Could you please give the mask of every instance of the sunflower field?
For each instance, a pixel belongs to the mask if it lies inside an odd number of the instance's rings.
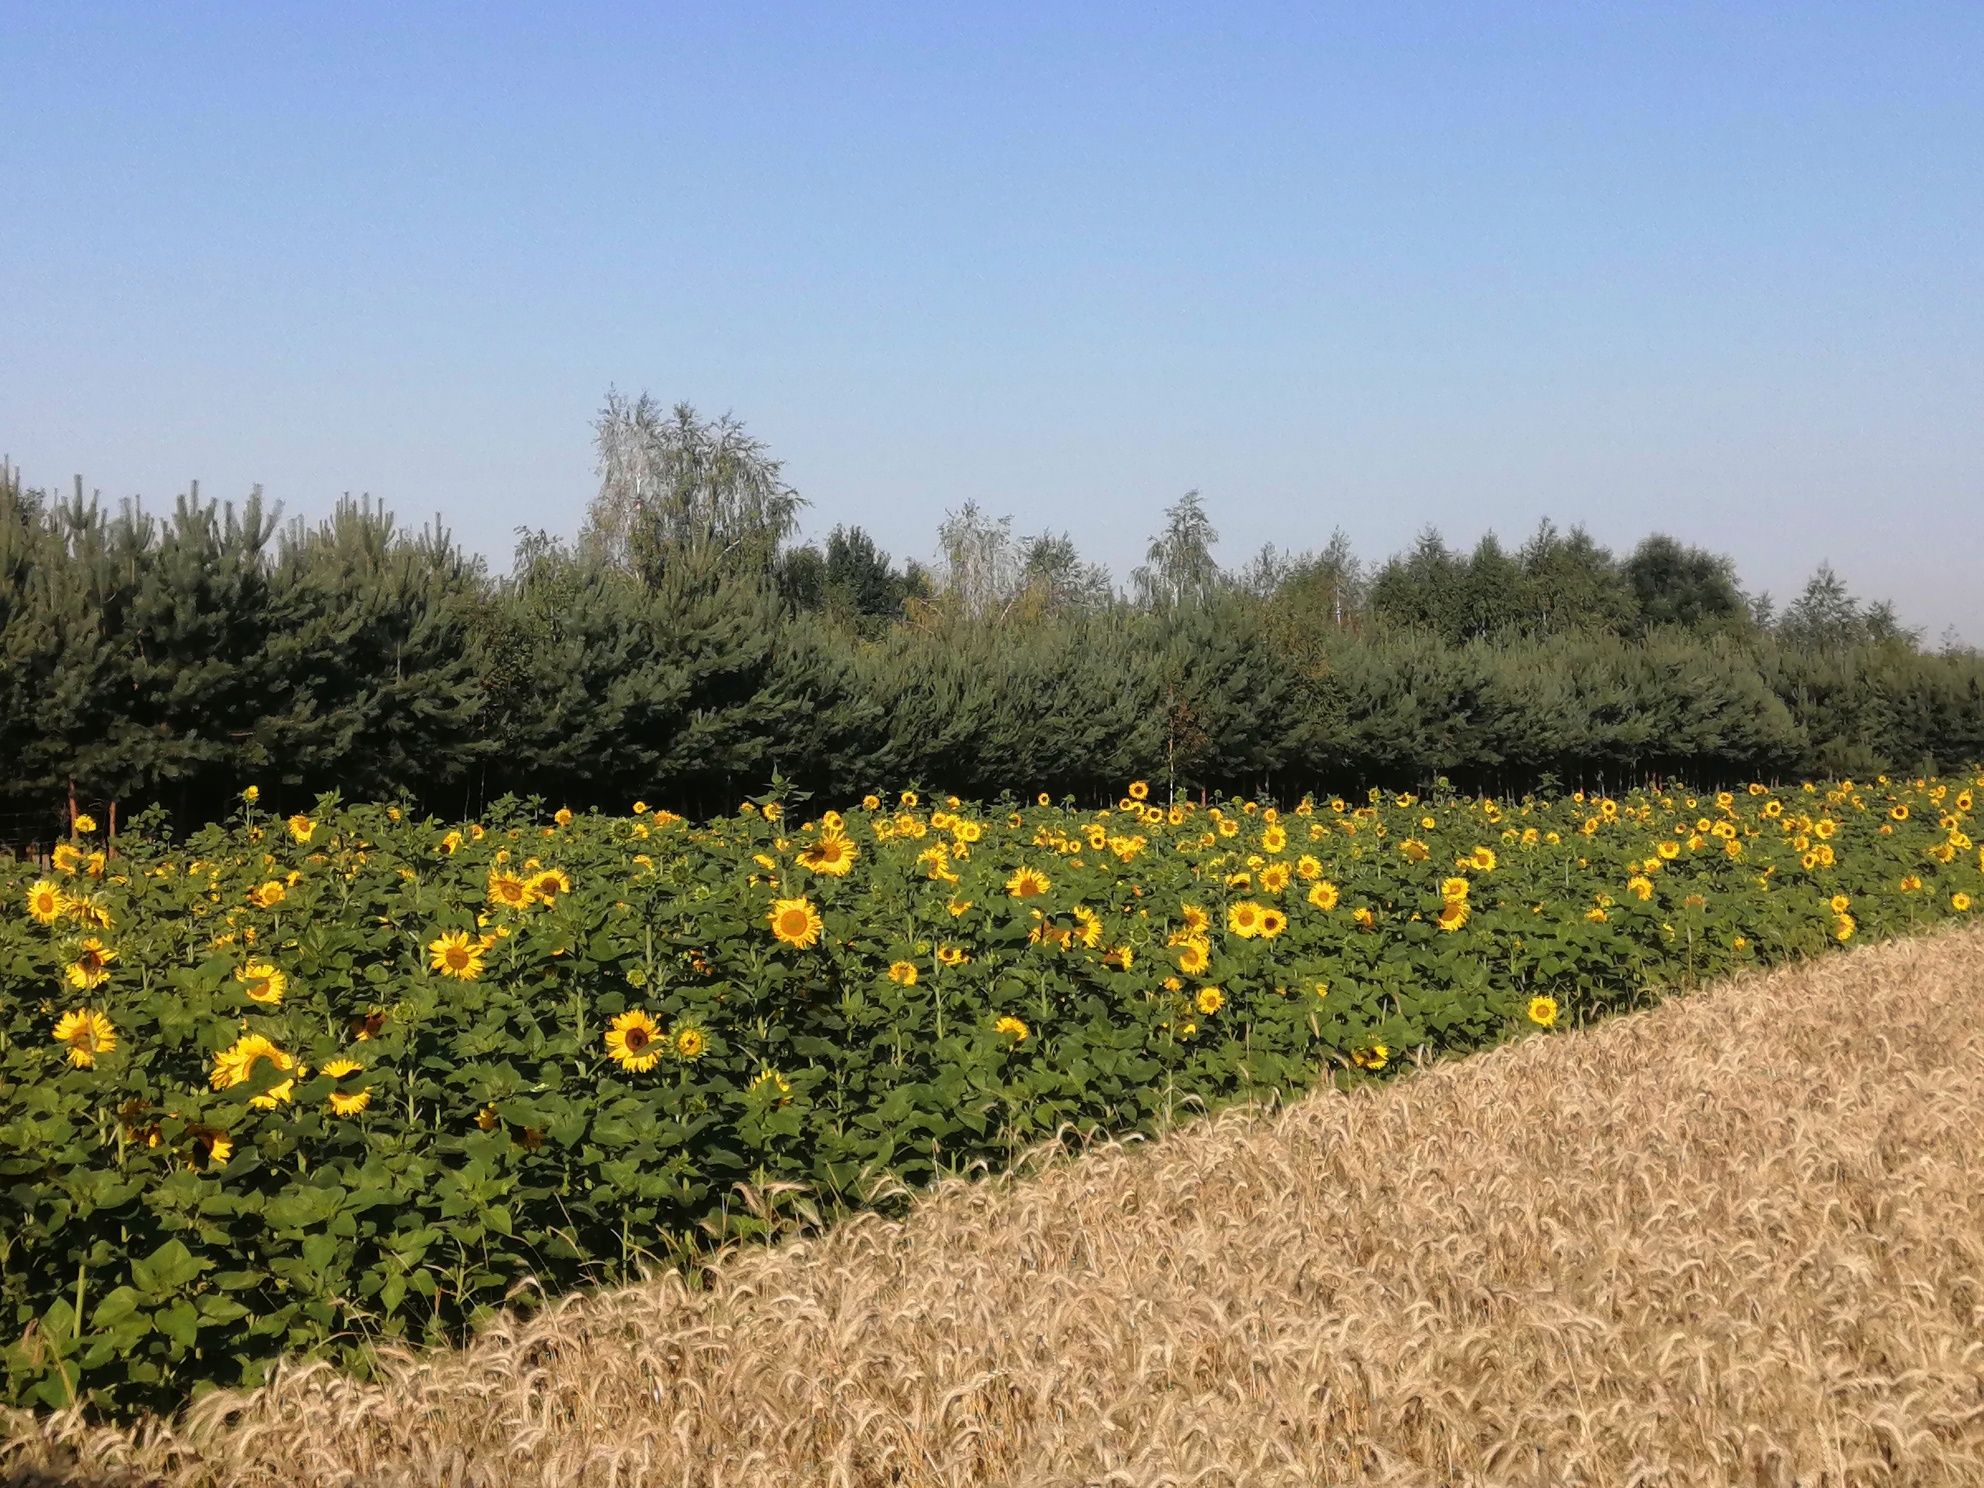
[[[458,826],[328,798],[288,818],[262,811],[251,788],[234,817],[178,842],[120,837],[113,857],[86,818],[49,865],[0,864],[0,1399],[115,1414],[174,1405],[204,1386],[253,1382],[284,1352],[331,1354],[360,1369],[375,1343],[446,1339],[507,1301],[617,1278],[901,1194],[942,1174],[1001,1167],[1045,1141],[1154,1128],[1190,1109],[1390,1076],[1416,1059],[1547,1033],[1729,971],[1934,926],[1984,903],[1984,855],[1968,834],[1981,777],[1501,801],[1447,795],[1161,804],[1137,781],[1113,806],[872,796],[840,813],[769,795],[702,826],[637,802],[626,816],[546,814],[522,804]]]

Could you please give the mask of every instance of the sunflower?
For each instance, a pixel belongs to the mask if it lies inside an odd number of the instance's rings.
[[[1959,891],[1951,896],[1951,907],[1958,912],[1967,912],[1971,907],[1971,897],[1966,893]]]
[[[1388,1062],[1390,1050],[1386,1044],[1376,1043],[1367,1048],[1353,1052],[1351,1061],[1357,1068],[1375,1071],[1384,1068]]]
[[[431,969],[446,977],[472,982],[482,974],[487,946],[464,931],[446,932],[428,944]]]
[[[53,880],[43,879],[35,882],[29,889],[26,902],[29,914],[36,922],[44,926],[53,924],[66,912],[68,900]]]
[[[269,961],[254,960],[235,970],[235,979],[244,984],[245,993],[252,1001],[269,1006],[280,1005],[287,987],[287,976]]]
[[[995,1021],[994,1028],[995,1033],[1012,1037],[1016,1044],[1025,1041],[1030,1035],[1030,1030],[1024,1021],[1012,1015],[1003,1015]]]
[[[65,967],[65,976],[68,984],[80,990],[94,990],[109,979],[108,965],[118,959],[118,954],[95,936],[83,938],[74,960]]]
[[[1200,988],[1193,998],[1194,1006],[1201,1015],[1208,1016],[1215,1014],[1224,1006],[1225,996],[1221,988],[1209,985]]]
[[[102,893],[69,896],[65,896],[62,908],[64,914],[79,924],[96,929],[109,929],[114,917]]]
[[[970,955],[963,947],[947,944],[937,946],[935,954],[941,964],[948,967],[957,967],[968,963],[971,959]]]
[[[1261,888],[1267,893],[1280,894],[1287,888],[1293,874],[1293,869],[1285,862],[1274,862],[1262,869],[1259,878]]]
[[[209,1171],[223,1166],[230,1160],[234,1147],[231,1137],[223,1130],[201,1126],[188,1127],[186,1135],[198,1149],[203,1160],[203,1168]]]
[[[1842,913],[1836,916],[1833,938],[1840,943],[1844,943],[1852,938],[1857,927],[1854,918],[1849,914]]]
[[[106,1015],[99,1011],[88,1009],[78,1009],[63,1013],[57,1021],[53,1033],[54,1042],[68,1045],[68,1060],[75,1068],[92,1068],[98,1054],[110,1052],[117,1047],[117,1039],[114,1027]]]
[[[792,1092],[791,1082],[769,1066],[763,1066],[747,1090],[747,1094],[766,1097],[782,1105],[790,1100]]]
[[[1842,893],[1833,896],[1828,902],[1828,908],[1836,915],[1843,915],[1848,911],[1851,902],[1849,896]]]
[[[1267,826],[1261,840],[1262,851],[1269,853],[1280,853],[1285,849],[1287,842],[1286,830],[1278,824]]]
[[[492,868],[488,875],[486,890],[486,902],[501,908],[514,909],[528,908],[535,897],[530,886],[522,877],[499,868]]]
[[[797,949],[806,949],[815,945],[820,938],[823,927],[823,918],[807,898],[798,898],[774,900],[767,918],[776,939]]]
[[[571,891],[574,882],[564,870],[557,868],[547,868],[538,872],[529,884],[534,898],[548,905],[553,904],[559,895]]]
[[[1128,785],[1128,794],[1132,800],[1140,802],[1145,801],[1149,795],[1149,784],[1143,780],[1135,780]]]
[[[1425,843],[1413,838],[1407,838],[1400,845],[1399,851],[1410,861],[1416,863],[1424,862],[1430,854],[1430,850]]]
[[[797,861],[804,867],[827,876],[844,877],[850,872],[858,855],[858,849],[851,839],[837,831],[829,831],[797,854]]]
[[[673,1039],[674,1051],[679,1058],[690,1062],[700,1058],[707,1048],[708,1038],[702,1029],[692,1026],[685,1026],[678,1029]]]
[[[334,1115],[342,1118],[362,1113],[370,1105],[371,1093],[369,1087],[354,1091],[333,1090],[328,1098],[328,1103]],[[340,1057],[328,1061],[321,1069],[322,1074],[337,1080],[362,1072],[363,1066],[350,1058]]]
[[[1498,860],[1494,850],[1484,845],[1474,847],[1470,855],[1471,866],[1478,872],[1490,872],[1496,868]]]
[[[1228,930],[1243,939],[1253,938],[1260,933],[1263,907],[1249,900],[1243,900],[1229,907],[1227,918]]]
[[[1553,1026],[1558,1016],[1559,1006],[1555,999],[1548,996],[1537,996],[1530,999],[1527,1006],[1527,1016],[1531,1022],[1546,1029]]]
[[[263,1034],[247,1033],[238,1038],[234,1044],[216,1054],[210,1078],[211,1087],[217,1091],[244,1085],[255,1077],[256,1066],[265,1061],[288,1076],[265,1091],[250,1098],[250,1105],[262,1109],[272,1109],[292,1098],[295,1078],[298,1071],[295,1057],[282,1050]]]
[[[1010,896],[1016,898],[1026,898],[1044,895],[1052,885],[1045,874],[1034,868],[1022,865],[1006,881],[1005,887]]]
[[[553,819],[556,825],[560,827],[568,826],[574,818],[570,808],[562,807],[554,813]]]
[[[1188,936],[1203,936],[1211,927],[1211,916],[1203,907],[1187,903],[1180,906],[1180,920],[1182,928]]]
[[[66,875],[74,874],[82,859],[80,851],[71,843],[63,842],[56,846],[51,854],[53,866]]]
[[[1437,917],[1437,925],[1442,932],[1456,932],[1466,924],[1470,914],[1469,906],[1464,899],[1449,899],[1444,901]]]
[[[1204,974],[1210,963],[1209,947],[1203,940],[1193,939],[1184,942],[1178,951],[1178,968],[1183,974],[1195,976]]]
[[[1353,920],[1362,930],[1370,930],[1375,928],[1375,914],[1369,907],[1360,907],[1353,911]]]
[[[248,895],[250,902],[261,908],[273,908],[284,900],[287,891],[285,886],[280,880],[268,880],[253,890]]]
[[[1340,892],[1337,885],[1327,880],[1319,880],[1312,884],[1307,896],[1307,902],[1318,909],[1327,912],[1333,910],[1339,902]]]
[[[87,835],[95,832],[98,825],[94,817],[87,813],[80,813],[74,818],[73,825],[75,831],[79,834]]]
[[[658,1023],[644,1010],[634,1009],[622,1013],[612,1020],[604,1036],[604,1042],[609,1056],[624,1069],[636,1073],[644,1073],[653,1069],[660,1060],[663,1044]]]
[[[907,960],[895,960],[888,968],[888,978],[896,984],[905,987],[915,985],[918,979],[918,969],[915,964]]]
[[[1268,906],[1261,911],[1259,934],[1263,939],[1274,939],[1287,927],[1287,918],[1283,911]]]
[[[1443,880],[1440,892],[1443,900],[1449,902],[1458,902],[1466,900],[1470,891],[1470,883],[1465,877],[1452,876]]]
[[[309,817],[300,813],[289,816],[286,825],[291,836],[297,843],[308,843],[312,840],[317,824]]]

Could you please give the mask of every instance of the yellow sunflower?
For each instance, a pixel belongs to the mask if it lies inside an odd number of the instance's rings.
[[[996,1020],[994,1026],[995,1033],[1012,1037],[1016,1043],[1023,1042],[1030,1036],[1030,1030],[1024,1021],[1011,1015],[1003,1015]]]
[[[266,1061],[288,1076],[262,1093],[251,1097],[250,1104],[261,1109],[271,1109],[292,1099],[297,1065],[294,1056],[282,1050],[263,1034],[244,1033],[231,1047],[216,1054],[210,1078],[211,1087],[216,1091],[244,1085],[255,1077],[257,1065]]]
[[[1201,1015],[1208,1016],[1215,1014],[1224,1006],[1225,996],[1221,988],[1214,986],[1206,986],[1200,988],[1193,998],[1194,1005]]]
[[[1202,940],[1193,939],[1183,943],[1179,949],[1178,966],[1181,973],[1194,976],[1201,975],[1207,970],[1210,961],[1209,946]]]
[[[68,900],[53,880],[43,879],[35,882],[28,891],[27,902],[28,913],[38,923],[45,926],[53,924],[66,912]]]
[[[255,1002],[270,1006],[281,1005],[287,986],[287,976],[272,963],[264,960],[254,960],[235,970],[235,979],[244,984],[245,995]]]
[[[850,872],[858,855],[858,848],[850,838],[837,831],[829,831],[797,854],[797,861],[808,869],[828,876],[843,877]]]
[[[1334,909],[1339,902],[1340,892],[1337,885],[1327,880],[1319,880],[1312,884],[1307,896],[1307,902],[1318,909],[1326,912]]]
[[[463,931],[446,932],[428,944],[430,969],[444,976],[465,981],[476,980],[482,974],[487,945]]]
[[[1537,996],[1530,999],[1527,1008],[1527,1015],[1530,1021],[1546,1029],[1553,1026],[1558,1016],[1559,1006],[1555,999],[1547,996]]]
[[[328,1097],[328,1103],[334,1115],[342,1118],[362,1113],[370,1105],[371,1091],[368,1087],[357,1090],[333,1090]],[[356,1061],[345,1057],[329,1060],[322,1068],[321,1073],[339,1081],[362,1072],[363,1066]]]
[[[673,1040],[675,1053],[680,1058],[690,1061],[698,1059],[707,1048],[707,1035],[699,1028],[692,1026],[685,1026],[678,1029]]]
[[[99,1011],[88,1009],[79,1009],[66,1012],[57,1020],[53,1035],[54,1042],[68,1046],[68,1062],[78,1068],[92,1068],[98,1054],[110,1052],[117,1047],[117,1039],[114,1027],[106,1015]]]
[[[1227,921],[1229,931],[1244,939],[1254,938],[1261,931],[1262,906],[1249,900],[1243,900],[1229,907]]]
[[[298,813],[290,816],[287,820],[287,828],[292,838],[299,843],[309,843],[312,839],[317,825],[309,816]]]
[[[798,949],[809,949],[818,942],[823,928],[823,919],[807,898],[775,899],[768,914],[768,921],[777,940]]]
[[[906,960],[895,960],[888,969],[888,976],[891,981],[902,986],[914,986],[918,979],[918,969],[914,963]]]
[[[1010,896],[1016,898],[1036,897],[1045,894],[1052,885],[1044,873],[1030,866],[1020,866],[1007,880],[1005,886]]]
[[[118,959],[118,953],[92,935],[83,939],[72,962],[65,967],[65,977],[69,985],[80,990],[94,990],[109,979],[108,965]]]
[[[530,885],[522,877],[499,868],[492,868],[488,875],[486,889],[486,902],[501,908],[514,909],[528,908],[533,901],[534,895]]]
[[[612,1020],[604,1036],[604,1042],[609,1056],[624,1069],[637,1073],[644,1073],[653,1069],[659,1061],[663,1046],[659,1024],[643,1010],[636,1009],[624,1012]]]

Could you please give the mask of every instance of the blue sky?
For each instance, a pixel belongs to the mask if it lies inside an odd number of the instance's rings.
[[[517,525],[575,531],[593,483],[588,424],[609,384],[737,413],[785,459],[814,531],[859,521],[896,553],[927,555],[942,511],[972,497],[1027,529],[1057,528],[1126,574],[1167,500],[1200,487],[1235,562],[1264,542],[1313,547],[1337,524],[1378,557],[1430,522],[1467,544],[1489,527],[1517,541],[1546,513],[1622,547],[1655,527],[1732,552],[1750,584],[1785,596],[1824,558],[1930,632],[1984,630],[1984,5],[1970,4],[747,6],[12,5],[0,10],[0,447],[39,485],[82,474],[108,496],[239,495],[257,480],[293,514],[319,514],[342,490],[373,492],[412,522],[439,511],[465,543],[506,562]]]

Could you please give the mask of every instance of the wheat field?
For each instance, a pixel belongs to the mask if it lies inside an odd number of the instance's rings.
[[[253,1395],[206,1397],[177,1421],[120,1433],[61,1418],[5,1424],[0,1476],[18,1483],[229,1485],[893,1485],[1664,1485],[1979,1484],[1984,1476],[1984,933],[1968,931],[1890,944],[1724,985],[1580,1032],[1531,1039],[1347,1097],[1327,1090],[1277,1112],[1230,1112],[1149,1142],[1111,1145],[1010,1180],[952,1185],[917,1203],[904,1221],[860,1217],[814,1239],[726,1256],[694,1287],[675,1279],[562,1301],[490,1329],[465,1350],[390,1360],[374,1384],[300,1366]]]

